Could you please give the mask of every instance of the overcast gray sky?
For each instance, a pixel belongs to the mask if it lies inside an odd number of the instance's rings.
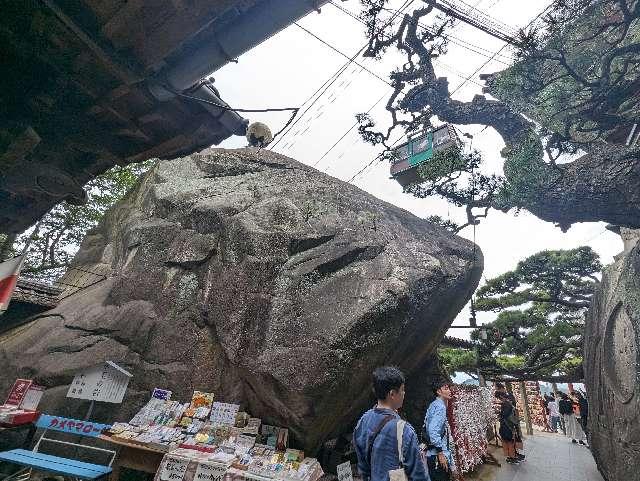
[[[237,108],[298,107],[335,72],[345,63],[346,59],[297,26],[292,25],[240,58],[238,64],[230,64],[213,74],[224,101]],[[324,153],[354,125],[356,113],[367,111],[375,105],[371,114],[381,127],[389,121],[384,105],[391,91],[391,87],[353,63],[345,72],[274,150],[345,181],[373,160],[380,149],[364,143],[353,128],[323,159]],[[492,211],[476,230],[476,241],[484,253],[485,265],[484,278],[490,278],[513,268],[519,260],[544,249],[566,249],[588,244],[598,252],[605,264],[612,262],[613,256],[623,249],[618,236],[606,230],[603,223],[576,224],[566,233],[526,212],[517,215]],[[460,222],[464,221],[464,212],[440,199],[417,199],[402,193],[401,187],[389,177],[389,164],[376,162],[351,182],[373,195],[422,217],[436,214]],[[487,57],[454,44],[436,64],[437,75],[448,76],[451,89],[455,89],[489,57],[503,46],[502,42],[465,24],[457,24],[450,33],[470,44]],[[319,14],[310,14],[298,23],[350,57],[366,43],[363,25],[328,3]],[[549,4],[549,0],[479,0],[478,8],[515,29],[524,26]],[[478,125],[460,126],[460,130],[474,135],[473,146],[484,154],[486,172],[503,172],[499,150],[505,145],[493,129]],[[385,80],[402,59],[391,49],[382,61],[360,58],[356,61]],[[275,132],[283,126],[289,113],[252,114],[251,120],[265,121]],[[464,84],[454,96],[461,100],[469,100],[482,90],[477,74]],[[504,49],[499,56],[484,67],[481,72],[492,72],[504,69],[511,56],[509,49]],[[223,143],[222,147],[238,147],[246,145],[244,138],[234,137]],[[350,0],[338,4],[354,13],[359,13],[360,2]],[[468,324],[468,309],[457,317],[454,325]],[[452,329],[450,335],[468,338],[468,330]],[[471,240],[474,231],[468,227],[459,234]],[[479,322],[491,320],[492,314],[479,313]],[[414,0],[411,10],[421,4],[420,0]],[[404,2],[396,1],[390,5],[398,7]]]

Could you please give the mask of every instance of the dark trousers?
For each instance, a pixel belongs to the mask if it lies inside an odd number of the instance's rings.
[[[431,481],[450,481],[450,471],[445,471],[440,465],[436,466],[437,456],[427,456],[427,465],[429,474]]]

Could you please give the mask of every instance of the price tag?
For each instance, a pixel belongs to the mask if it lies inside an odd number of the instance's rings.
[[[188,465],[190,461],[187,459],[168,457],[165,461],[161,471],[160,476],[161,481],[182,481],[186,472]]]
[[[345,462],[337,466],[337,473],[338,481],[353,481],[352,471],[350,462]]]
[[[228,468],[224,465],[205,464],[199,463],[193,481],[222,481],[222,480]]]

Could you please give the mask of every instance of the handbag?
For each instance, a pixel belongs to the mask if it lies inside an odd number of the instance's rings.
[[[406,422],[403,420],[398,420],[396,424],[397,447],[398,451],[399,463],[399,468],[394,470],[389,470],[389,475],[390,481],[408,481],[408,478],[404,469],[404,460],[402,447],[403,441],[403,433]]]

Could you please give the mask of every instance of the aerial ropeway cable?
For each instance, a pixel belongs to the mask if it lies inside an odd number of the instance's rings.
[[[446,15],[450,16],[468,24],[498,39],[517,47],[521,45],[518,39],[518,32],[507,25],[472,7],[466,4],[461,4],[451,0],[438,0],[431,3],[435,8],[441,11]]]

